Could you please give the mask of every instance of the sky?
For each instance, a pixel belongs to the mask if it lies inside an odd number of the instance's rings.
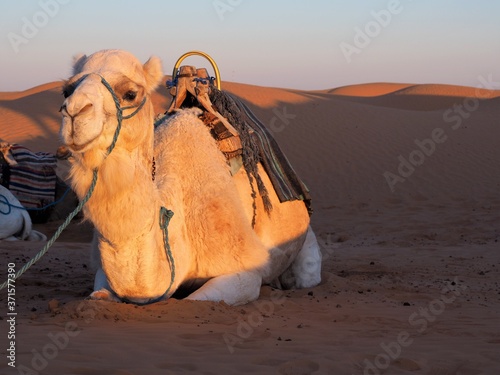
[[[164,72],[169,75],[177,59],[186,51],[201,50],[212,56],[219,66],[222,80],[265,86],[311,90],[328,89],[353,84],[375,82],[419,83],[439,83],[478,86],[478,77],[500,77],[500,1],[494,0],[200,0],[170,1],[165,0],[2,0],[0,6],[0,91],[20,91],[45,83],[70,77],[73,56],[80,53],[90,54],[101,49],[126,49],[145,62],[152,54],[162,58]],[[191,57],[182,63],[199,67],[211,67],[203,58]]]

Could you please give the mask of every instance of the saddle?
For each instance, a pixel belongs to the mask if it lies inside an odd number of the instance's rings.
[[[183,108],[196,106],[203,110],[203,114],[199,117],[210,130],[212,135],[216,140],[220,150],[226,157],[231,168],[231,173],[234,175],[243,164],[241,157],[243,149],[240,133],[229,123],[227,119],[220,114],[218,110],[211,102],[209,94],[215,88],[213,84],[213,79],[209,76],[206,68],[197,69],[193,66],[181,66],[171,81],[166,82],[173,100],[165,114],[172,115],[177,110]]]
[[[177,61],[174,67],[171,80],[167,81],[167,86],[172,96],[171,104],[163,117],[171,115],[177,110],[184,108],[199,107],[203,112],[200,118],[209,129],[218,144],[219,148],[226,158],[233,176],[243,166],[247,173],[252,190],[252,195],[255,200],[254,179],[267,212],[271,211],[272,207],[267,190],[258,172],[257,164],[261,163],[270,179],[280,202],[296,200],[303,200],[310,214],[312,214],[311,199],[308,189],[295,172],[288,160],[266,127],[241,100],[220,89],[220,73],[213,59],[204,52],[193,51],[184,54]],[[216,76],[210,77],[206,69],[180,65],[187,56],[198,55],[205,57],[211,64]],[[255,220],[255,207],[253,225]],[[162,117],[157,123],[164,119]]]

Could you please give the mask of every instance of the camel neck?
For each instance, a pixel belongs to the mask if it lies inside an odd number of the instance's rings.
[[[158,214],[160,206],[156,207],[158,193],[151,176],[152,164],[152,155],[139,149],[129,151],[117,148],[114,152],[110,154],[99,169],[97,184],[93,195],[87,205],[85,212],[102,235],[113,242],[136,237],[147,228],[151,228],[153,222]]]
[[[164,244],[164,233],[160,225],[160,201],[157,187],[152,179],[152,158],[147,150],[138,149],[131,151],[124,150],[117,147],[108,157],[99,169],[98,180],[94,194],[86,206],[85,214],[93,223],[98,233],[98,243],[103,267],[111,287],[121,297],[142,299],[141,295],[161,297],[168,288],[171,280],[171,259],[167,259]],[[128,270],[126,281],[122,276],[124,268]]]

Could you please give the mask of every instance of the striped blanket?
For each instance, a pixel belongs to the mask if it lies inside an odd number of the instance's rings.
[[[26,148],[14,143],[9,150],[19,165],[10,167],[9,189],[21,203],[25,208],[39,208],[55,201],[56,177],[55,169],[57,165],[57,161],[55,155],[48,153],[39,152],[35,153]]]

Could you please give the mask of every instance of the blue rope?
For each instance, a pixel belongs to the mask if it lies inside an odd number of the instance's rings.
[[[177,86],[178,82],[178,78],[177,77],[173,80],[167,80],[166,83],[166,87],[169,89],[173,87]]]
[[[207,82],[213,83],[215,79],[215,77],[212,77],[202,78],[197,77],[192,80],[196,82],[201,82],[203,84],[207,84]]]
[[[4,195],[0,194],[0,203],[1,203],[5,204],[8,208],[8,212],[4,212],[0,210],[0,214],[7,215],[9,215],[12,210],[10,209],[13,208],[30,211],[41,211],[58,204],[63,201],[66,196],[71,189],[68,187],[64,193],[61,198],[58,199],[58,200],[48,204],[46,206],[42,207],[26,208],[26,207],[14,205],[9,203],[7,199]]]
[[[6,205],[8,209],[7,213],[0,210],[0,214],[7,215],[9,215],[12,210],[11,211],[12,206],[8,201],[8,200],[4,195],[0,194],[0,203],[2,203]]]

